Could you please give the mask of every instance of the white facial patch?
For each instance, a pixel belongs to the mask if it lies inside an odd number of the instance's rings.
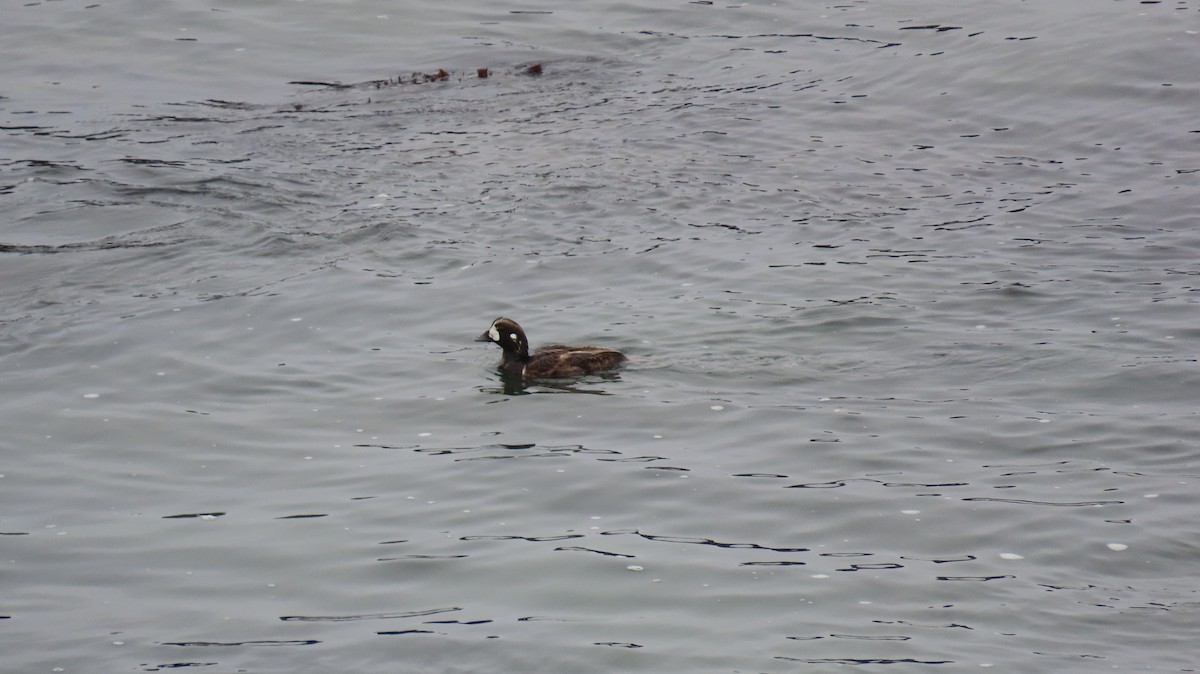
[[[488,332],[488,335],[491,340],[498,343],[500,340],[500,335],[498,330],[495,325],[492,325]]]
[[[509,337],[512,342],[514,342],[514,343],[518,341],[518,338],[516,333],[510,333]]]

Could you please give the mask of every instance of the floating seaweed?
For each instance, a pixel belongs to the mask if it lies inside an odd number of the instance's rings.
[[[315,80],[291,80],[289,84],[305,86],[324,87],[332,89],[345,89],[364,86],[379,89],[393,86],[422,84],[448,81],[453,77],[459,80],[469,76],[469,71],[457,72],[441,68],[433,72],[413,72],[356,84]],[[519,65],[507,72],[518,75],[539,76],[544,72],[543,63]],[[496,72],[491,68],[479,67],[475,69],[475,79],[487,79],[492,77]]]

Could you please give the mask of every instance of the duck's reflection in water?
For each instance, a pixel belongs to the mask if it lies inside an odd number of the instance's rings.
[[[602,387],[603,384],[621,382],[620,372],[609,372],[590,375],[585,378],[543,379],[533,379],[510,373],[498,368],[499,386],[493,385],[480,386],[480,391],[489,394],[518,395],[528,395],[542,393],[572,393],[602,395],[612,395]]]

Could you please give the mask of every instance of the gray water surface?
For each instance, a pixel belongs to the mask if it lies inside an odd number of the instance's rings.
[[[11,6],[0,31],[0,320],[0,570],[0,670],[16,672],[168,671],[255,672],[509,671],[638,672],[1197,671],[1200,355],[1198,185],[1200,178],[1200,16],[1195,2],[871,3],[487,4],[276,2],[61,2]],[[503,382],[495,346],[471,342],[499,314],[521,320],[533,342],[604,343],[632,357],[620,373],[559,382]]]

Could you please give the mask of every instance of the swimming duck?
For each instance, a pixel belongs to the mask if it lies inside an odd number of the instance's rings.
[[[503,354],[500,367],[507,373],[535,378],[550,378],[573,377],[614,368],[626,360],[626,356],[614,349],[594,346],[570,346],[559,344],[544,345],[530,355],[528,340],[521,326],[511,319],[501,317],[494,320],[488,329],[474,341],[496,343],[502,348]]]

